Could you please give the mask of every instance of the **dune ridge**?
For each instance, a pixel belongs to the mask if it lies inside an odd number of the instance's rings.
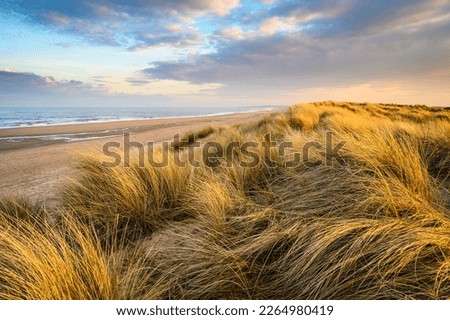
[[[139,150],[134,150],[129,165],[107,165],[111,159],[102,153],[85,154],[77,164],[77,178],[64,187],[62,206],[49,211],[43,203],[32,203],[25,199],[3,199],[0,203],[0,298],[7,299],[450,299],[450,110],[436,107],[354,103],[319,102],[294,106],[284,113],[274,113],[254,122],[208,127],[187,134],[178,142],[152,150],[153,159],[166,164],[158,167],[148,163]]]

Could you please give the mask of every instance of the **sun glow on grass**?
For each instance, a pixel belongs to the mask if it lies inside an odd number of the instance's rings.
[[[161,167],[140,164],[135,153],[129,166],[104,167],[105,154],[90,154],[79,159],[77,178],[64,189],[61,207],[50,212],[42,205],[29,204],[26,200],[4,199],[0,204],[0,298],[11,299],[449,299],[450,292],[450,113],[448,109],[411,106],[323,102],[298,105],[281,114],[272,114],[257,122],[221,127],[210,127],[186,135],[178,145],[168,151],[168,165]],[[196,142],[203,144],[213,141],[225,145],[235,141],[263,141],[269,132],[277,143],[290,142],[292,146],[284,155],[267,153],[261,146],[253,150],[263,160],[270,156],[271,166],[262,161],[248,168],[238,165],[241,153],[217,153],[215,165],[203,160],[204,155],[201,149],[193,154],[201,166],[178,166],[174,156],[187,157],[189,145]],[[316,150],[309,154],[310,160],[322,160],[315,165],[286,166],[295,152],[311,141],[325,144],[328,132],[332,132],[336,140],[346,142],[340,151],[343,162],[326,161],[327,154]],[[162,157],[164,150],[158,149],[155,157]]]

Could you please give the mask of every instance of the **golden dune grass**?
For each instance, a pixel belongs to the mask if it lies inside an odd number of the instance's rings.
[[[430,107],[323,102],[293,106],[286,113],[270,115],[257,122],[223,127],[211,127],[189,134],[169,149],[167,166],[141,165],[136,153],[129,166],[105,166],[106,156],[95,154],[83,157],[78,164],[78,177],[64,189],[63,206],[55,212],[47,212],[44,205],[31,205],[25,200],[3,200],[0,204],[0,298],[9,299],[450,299],[450,110]],[[243,166],[250,156],[237,147],[227,150],[225,146],[237,142],[241,145],[247,142],[260,143],[250,150],[262,160],[250,166]],[[338,159],[318,147],[327,143],[331,131],[334,145],[344,142]],[[309,150],[307,162],[290,165],[295,156],[311,143],[317,147]],[[274,148],[267,151],[262,142],[279,144],[289,142],[290,146],[282,155]],[[224,149],[197,149],[191,154],[188,148],[197,142],[204,146],[213,141]],[[199,160],[199,165],[177,166],[177,158]],[[157,159],[163,159],[165,148],[154,152]]]

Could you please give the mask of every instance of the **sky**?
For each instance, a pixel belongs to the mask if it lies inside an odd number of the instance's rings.
[[[0,106],[69,106],[99,106],[212,107],[268,105],[291,105],[295,103],[326,100],[438,105],[450,106],[450,0],[299,0],[295,1],[269,0],[82,0],[63,1],[57,0],[0,0]]]

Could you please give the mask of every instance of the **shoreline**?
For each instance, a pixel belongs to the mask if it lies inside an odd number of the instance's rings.
[[[166,119],[144,119],[140,120],[67,125],[4,129],[0,129],[0,170],[2,174],[0,178],[0,196],[24,196],[35,201],[43,200],[46,204],[51,206],[58,203],[65,184],[76,175],[75,166],[79,158],[79,154],[85,152],[100,152],[104,143],[111,141],[121,142],[123,132],[129,132],[131,140],[145,144],[150,141],[157,143],[170,140],[177,134],[183,135],[187,132],[196,130],[209,125],[229,125],[258,120],[264,116],[281,110],[276,110],[239,113],[215,116],[185,117]],[[46,136],[70,134],[74,137],[81,135],[89,140],[76,141],[50,140],[40,140],[32,137],[39,135]],[[106,131],[116,130],[114,136],[98,136],[98,132]],[[18,136],[30,138],[20,141],[16,140],[8,143],[4,138],[13,139]]]
[[[108,123],[138,121],[156,120],[177,119],[207,117],[228,116],[226,115],[240,114],[260,112],[274,112],[277,110],[288,107],[287,105],[285,106],[279,105],[281,106],[268,106],[254,107],[254,109],[247,110],[241,111],[235,111],[223,112],[207,114],[191,115],[170,116],[158,117],[160,116],[151,117],[131,118],[127,118],[108,120],[104,119],[87,121],[73,122],[49,123],[43,124],[28,125],[18,126],[0,126],[0,132],[3,130],[28,129],[35,128],[45,128],[50,127],[69,126],[86,125],[90,124],[95,125],[97,124]]]
[[[7,128],[0,129],[0,152],[54,144],[59,143],[70,143],[91,141],[99,139],[114,138],[122,136],[124,132],[128,132],[132,134],[164,128],[190,124],[210,123],[226,121],[233,118],[250,117],[257,114],[265,114],[277,111],[273,109],[266,110],[203,116],[193,116],[158,118],[151,118],[131,120],[124,120],[101,122],[92,122],[72,124],[63,124],[43,126],[38,126]]]

